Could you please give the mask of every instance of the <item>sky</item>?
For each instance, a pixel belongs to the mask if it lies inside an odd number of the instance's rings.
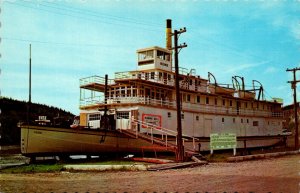
[[[286,72],[287,68],[300,67],[300,0],[280,1],[264,1],[196,0],[192,1],[182,0],[154,0],[150,1],[142,0],[105,0],[101,1],[83,0],[62,0],[34,1],[2,0],[0,5],[1,9],[0,16],[1,25],[0,32],[1,41],[0,51],[1,55],[0,62],[0,82],[1,96],[28,101],[29,43],[32,47],[32,102],[58,107],[79,115],[79,101],[80,95],[79,82],[80,78],[96,75],[103,76],[108,73],[109,78],[114,78],[114,73],[118,72],[136,70],[137,66],[136,50],[147,47],[156,46],[165,47],[165,27],[166,19],[172,19],[173,30],[186,27],[187,32],[180,35],[179,43],[185,43],[189,46],[181,50],[179,56],[179,65],[188,69],[196,68],[196,74],[206,79],[209,71],[215,75],[218,83],[231,83],[231,77],[235,75],[244,76],[246,86],[252,86],[252,80],[259,80],[264,86],[266,98],[270,100],[274,97],[284,99],[284,105],[291,104],[293,99],[291,85],[286,82],[292,80],[292,72]],[[300,100],[300,91],[297,91],[297,99]],[[297,74],[297,79],[300,80],[300,70]]]

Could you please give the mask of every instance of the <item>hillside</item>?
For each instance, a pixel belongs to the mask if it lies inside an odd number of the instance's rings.
[[[1,108],[0,121],[1,125],[0,126],[0,145],[7,144],[20,144],[20,128],[16,127],[19,122],[27,123],[27,102],[23,101],[20,101],[8,98],[0,98],[0,110]],[[70,125],[74,117],[74,115],[59,108],[45,105],[41,104],[32,103],[30,106],[30,114],[29,119],[31,123],[39,117],[37,116],[47,116],[47,118],[53,122],[53,119],[59,117],[60,120],[64,120],[60,125],[65,126]]]

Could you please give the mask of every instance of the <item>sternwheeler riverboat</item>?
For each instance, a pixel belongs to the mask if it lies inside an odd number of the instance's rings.
[[[124,72],[116,72],[113,78],[97,76],[92,76],[80,79],[80,116],[78,125],[74,125],[70,128],[59,128],[43,126],[29,126],[23,125],[21,131],[21,151],[24,155],[95,154],[121,152],[134,152],[149,151],[156,148],[162,151],[171,151],[176,149],[177,124],[175,84],[175,74],[172,59],[171,20],[167,20],[166,38],[167,42],[166,48],[154,46],[137,50],[137,66],[136,70]],[[256,87],[253,82],[253,90],[245,90],[243,78],[233,77],[233,84],[223,85],[217,83],[215,78],[210,72],[207,79],[198,75],[195,69],[188,70],[180,67],[179,76],[180,82],[181,110],[182,132],[185,151],[196,152],[200,150],[209,150],[210,133],[235,133],[237,137],[237,148],[269,146],[280,142],[284,136],[282,127],[283,123],[282,104],[276,100],[268,101],[264,99],[262,86]]]

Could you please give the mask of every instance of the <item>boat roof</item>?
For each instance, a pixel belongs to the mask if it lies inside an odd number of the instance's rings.
[[[136,51],[137,53],[150,50],[158,50],[169,53],[170,53],[171,55],[172,51],[165,48],[164,48],[157,46],[154,46],[150,47],[139,49]]]

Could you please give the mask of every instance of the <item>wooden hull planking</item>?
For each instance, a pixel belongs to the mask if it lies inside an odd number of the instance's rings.
[[[35,154],[43,154],[47,155],[52,154],[95,154],[121,152],[141,152],[141,147],[149,146],[154,145],[149,142],[145,141],[141,139],[137,139],[128,137],[117,131],[111,131],[81,130],[58,128],[31,126],[28,127],[26,126],[21,128],[21,150],[22,154],[26,155]],[[104,140],[100,142],[102,138]]]

